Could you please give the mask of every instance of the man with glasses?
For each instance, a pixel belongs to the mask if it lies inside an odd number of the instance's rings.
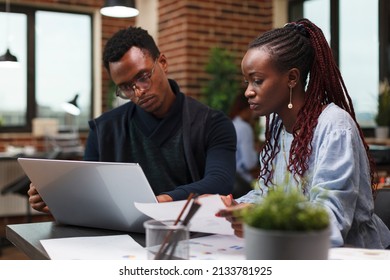
[[[228,194],[232,191],[235,174],[236,133],[231,120],[221,112],[212,109],[181,92],[176,82],[167,78],[168,65],[166,56],[160,52],[153,39],[145,29],[130,27],[116,33],[106,44],[103,55],[104,66],[117,86],[116,95],[130,101],[89,122],[90,128],[84,159],[92,161],[123,162],[136,162],[140,164],[159,202],[187,199],[190,193],[205,194]],[[30,189],[30,202],[34,209],[41,210],[45,206],[34,189]]]

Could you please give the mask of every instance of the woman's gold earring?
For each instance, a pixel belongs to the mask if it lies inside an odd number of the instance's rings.
[[[288,108],[291,109],[293,108],[292,99],[292,88],[294,87],[290,86],[289,85],[290,91],[290,101],[288,105]]]

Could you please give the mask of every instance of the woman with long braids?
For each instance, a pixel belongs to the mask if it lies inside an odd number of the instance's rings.
[[[284,186],[286,190],[298,188],[313,203],[325,206],[331,217],[331,238],[332,246],[350,246],[366,248],[388,248],[390,244],[390,232],[380,218],[373,213],[373,195],[375,191],[374,174],[374,165],[361,129],[357,123],[352,102],[328,44],[320,28],[307,19],[303,19],[265,33],[251,42],[241,64],[242,72],[247,84],[245,93],[251,108],[257,115],[266,117],[265,143],[260,153],[259,189],[254,190],[234,201],[229,196],[223,199],[228,207],[218,212],[217,216],[225,217],[230,220],[237,236],[243,235],[242,222],[233,216],[233,210],[258,201],[274,186]]]

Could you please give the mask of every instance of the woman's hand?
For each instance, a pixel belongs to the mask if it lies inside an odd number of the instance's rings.
[[[50,211],[48,207],[42,199],[34,185],[31,183],[30,182],[30,187],[27,193],[29,197],[29,203],[33,209],[37,210],[38,211],[46,213],[50,213]]]
[[[233,199],[231,195],[227,196],[221,196],[221,198],[224,203],[227,207],[228,208],[222,209],[215,214],[218,217],[223,217],[227,219],[231,224],[231,226],[234,230],[234,234],[239,237],[243,237],[243,228],[242,219],[240,215],[240,210],[247,207],[251,205],[252,204],[248,204],[244,203],[239,204]]]

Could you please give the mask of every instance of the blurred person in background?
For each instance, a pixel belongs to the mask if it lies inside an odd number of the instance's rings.
[[[256,137],[254,128],[258,119],[254,115],[244,94],[245,93],[239,93],[236,97],[231,107],[229,115],[233,122],[236,131],[237,137],[236,166],[236,178],[232,194],[235,199],[242,196],[252,190],[252,186],[259,173],[258,160],[259,162],[259,153],[256,147]]]

